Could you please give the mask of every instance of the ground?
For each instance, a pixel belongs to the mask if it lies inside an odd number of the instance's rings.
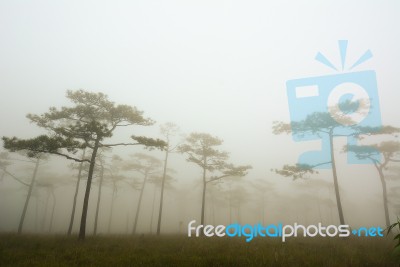
[[[122,266],[297,266],[397,266],[392,250],[394,244],[389,237],[375,238],[335,238],[325,239],[301,238],[291,239],[284,243],[279,240],[256,238],[247,244],[243,238],[198,238],[175,235],[168,235],[159,237],[147,235],[133,237],[121,236],[106,236],[88,237],[83,241],[78,241],[76,236],[67,237],[60,235],[45,236],[33,235],[0,234],[0,266],[111,266],[115,267]]]

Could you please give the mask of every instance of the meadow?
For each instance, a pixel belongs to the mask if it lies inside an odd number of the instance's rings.
[[[248,243],[242,238],[191,238],[181,235],[170,235],[160,236],[142,235],[133,237],[125,236],[104,236],[88,237],[83,241],[78,241],[76,236],[48,235],[32,235],[0,234],[0,266],[328,266],[398,266],[392,251],[393,243],[388,237],[378,238],[352,238],[341,239],[337,238],[325,239],[298,238],[289,240],[284,243],[276,239],[265,239],[257,238]]]

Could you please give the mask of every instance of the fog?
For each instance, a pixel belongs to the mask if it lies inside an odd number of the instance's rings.
[[[297,179],[282,176],[275,171],[286,164],[294,165],[302,153],[320,147],[318,141],[296,142],[290,134],[273,134],[273,121],[291,122],[285,81],[294,79],[335,74],[342,72],[332,70],[314,59],[317,52],[321,52],[337,67],[341,62],[337,40],[348,40],[346,63],[351,66],[368,48],[374,57],[356,67],[357,71],[372,70],[376,71],[382,124],[399,127],[399,98],[400,40],[397,27],[400,23],[400,3],[396,1],[335,1],[315,2],[305,1],[0,1],[0,136],[30,138],[47,132],[25,118],[28,113],[43,114],[51,107],[72,106],[65,91],[82,89],[89,92],[103,92],[113,102],[137,107],[146,117],[156,121],[155,125],[118,127],[107,143],[129,142],[131,134],[163,139],[159,126],[172,121],[180,130],[169,140],[172,147],[182,145],[192,132],[207,133],[224,141],[217,149],[229,153],[228,164],[252,166],[244,177],[227,177],[207,184],[205,203],[205,224],[264,223],[340,224],[331,168]],[[157,158],[161,163],[154,171],[155,176],[162,176],[165,151],[145,149],[141,146],[120,146],[101,152],[105,167],[98,215],[97,234],[132,234],[143,178],[143,174],[127,166],[135,161],[133,155],[140,153]],[[48,154],[41,159],[23,227],[23,232],[66,234],[70,221],[79,164],[60,156]],[[373,164],[349,164],[343,148],[346,144],[346,137],[338,137],[333,139],[341,202],[346,223],[353,227],[378,225],[386,227],[379,174]],[[169,154],[168,164],[170,179],[165,187],[161,233],[186,233],[189,220],[200,222],[202,202],[202,168],[186,160],[189,156],[176,150]],[[16,232],[19,224],[36,160],[22,151],[8,154],[9,159],[2,159],[0,182],[0,232]],[[160,198],[160,183],[148,180],[144,188],[136,230],[137,234],[156,233]],[[385,170],[390,221],[394,221],[400,212],[399,162],[390,162]],[[86,234],[93,235],[100,180],[100,165],[96,165],[89,201]],[[73,234],[79,231],[88,167],[84,165],[76,206]],[[391,136],[367,138],[363,142],[372,144],[384,140],[399,141],[397,134]],[[113,198],[113,182],[119,178]],[[117,162],[111,161],[116,154],[122,159]],[[400,159],[398,150],[393,158]],[[75,155],[81,157],[82,150]]]

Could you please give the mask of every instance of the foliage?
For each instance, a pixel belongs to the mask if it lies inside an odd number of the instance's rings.
[[[41,152],[59,155],[79,162],[83,160],[73,156],[80,149],[88,147],[93,149],[96,145],[96,140],[99,147],[110,147],[120,145],[136,145],[140,144],[150,148],[155,147],[162,148],[165,146],[165,142],[159,139],[154,139],[141,136],[134,136],[130,137],[137,143],[127,143],[105,144],[103,140],[112,136],[114,130],[118,127],[122,127],[134,125],[148,126],[154,124],[153,120],[143,117],[143,112],[134,107],[126,105],[117,105],[108,99],[107,95],[100,93],[93,93],[82,90],[72,91],[68,89],[66,97],[76,105],[69,107],[63,107],[59,108],[51,107],[48,112],[40,115],[28,114],[27,118],[38,126],[48,131],[48,134],[28,139],[20,139],[16,137],[3,137],[4,147],[11,151],[28,150],[28,156],[33,156]],[[87,158],[82,161],[89,161]]]
[[[217,137],[214,137],[206,133],[191,133],[186,139],[186,143],[179,146],[178,151],[187,155],[187,161],[194,163],[199,166],[204,170],[210,172],[219,172],[219,175],[215,175],[208,178],[205,182],[211,182],[227,177],[239,177],[247,175],[248,170],[251,169],[251,165],[235,166],[232,164],[226,162],[229,157],[227,152],[218,150],[216,147],[222,145],[222,140]]]
[[[318,174],[318,172],[313,169],[315,167],[306,164],[302,164],[290,165],[285,164],[282,168],[283,169],[275,169],[271,170],[285,177],[292,177],[294,181],[295,180],[300,178],[304,178],[309,174],[314,174],[314,173]]]
[[[400,230],[400,219],[398,218],[396,223],[391,224],[387,230],[387,234],[389,235],[397,226],[399,232]],[[399,233],[392,239],[397,240],[397,245],[396,243],[395,248],[400,247],[400,233]]]

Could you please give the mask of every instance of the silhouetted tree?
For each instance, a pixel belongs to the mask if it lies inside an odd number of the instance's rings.
[[[164,189],[170,188],[171,190],[172,186],[171,184],[174,180],[174,178],[166,173],[165,176],[154,175],[149,178],[149,182],[153,184],[154,185],[153,198],[152,208],[150,224],[150,233],[152,233],[153,227],[153,221],[155,206],[155,201],[156,197],[157,189],[161,189],[160,190],[164,187]],[[175,173],[175,171],[169,168],[165,172]]]
[[[299,135],[309,135],[323,137],[327,137],[327,142],[329,142],[329,152],[330,156],[328,161],[310,164],[284,165],[281,170],[275,170],[275,172],[286,177],[290,176],[296,179],[312,173],[317,173],[314,169],[323,165],[331,164],[336,200],[340,223],[345,225],[345,223],[339,189],[333,139],[339,136],[356,137],[361,133],[365,133],[367,128],[371,132],[378,131],[379,127],[358,127],[357,124],[352,117],[343,116],[343,112],[352,113],[355,107],[360,105],[360,109],[357,113],[361,115],[366,112],[366,106],[365,101],[355,102],[346,100],[336,107],[330,107],[330,112],[315,112],[310,114],[304,119],[300,121],[292,121],[290,124],[276,121],[273,124],[272,129],[274,134],[291,133],[295,133]]]
[[[37,154],[35,158],[35,165],[32,176],[31,181],[29,185],[28,193],[27,195],[21,216],[18,228],[18,234],[21,234],[22,232],[23,225],[25,218],[26,213],[29,203],[35,183],[40,163],[41,154]]]
[[[386,226],[389,227],[390,226],[390,222],[388,204],[388,199],[387,188],[384,171],[387,167],[390,162],[400,162],[400,143],[395,141],[383,141],[383,142],[373,145],[369,147],[363,146],[348,146],[344,149],[347,151],[350,151],[356,154],[359,159],[367,159],[371,161],[376,169],[379,175],[380,180],[382,187],[382,193],[384,209]],[[383,156],[383,160],[381,162],[378,155],[380,154]]]
[[[137,205],[132,234],[136,233],[137,224],[140,212],[141,204],[144,191],[147,180],[150,176],[160,172],[161,162],[160,160],[152,156],[145,154],[141,153],[137,153],[133,155],[133,161],[126,165],[125,168],[126,169],[132,170],[139,173],[143,176],[143,181],[141,185],[139,199]]]
[[[163,174],[161,184],[160,200],[159,209],[157,228],[157,235],[160,235],[161,229],[162,215],[163,207],[164,191],[165,183],[167,175],[168,162],[169,154],[173,152],[174,152],[177,147],[177,145],[172,147],[171,142],[171,137],[175,135],[176,135],[179,130],[178,126],[172,123],[167,123],[165,124],[160,126],[160,130],[166,141],[165,155],[164,159]]]
[[[230,176],[241,177],[246,175],[251,166],[240,166],[236,167],[227,163],[228,158],[228,153],[215,148],[221,145],[223,141],[206,133],[191,133],[186,139],[184,144],[179,147],[179,151],[187,155],[187,161],[194,163],[202,169],[202,183],[203,187],[201,215],[201,224],[204,225],[205,204],[206,188],[207,184]],[[217,173],[217,175],[212,176],[208,176],[209,173]]]
[[[107,181],[112,188],[112,193],[110,206],[110,210],[108,224],[108,233],[112,232],[111,231],[111,225],[113,216],[114,206],[114,202],[117,197],[118,187],[121,181],[127,180],[125,176],[120,174],[119,172],[122,167],[121,165],[122,161],[122,160],[119,156],[115,155],[114,155],[111,160],[111,164],[109,167],[109,174],[110,172],[109,178]]]
[[[104,158],[102,154],[99,154],[98,159],[98,164],[96,164],[99,169],[99,181],[97,199],[96,208],[94,224],[94,230],[93,235],[97,235],[98,219],[100,207],[100,203],[102,191],[102,187],[104,179],[105,167],[105,162]]]
[[[78,162],[86,161],[90,163],[83,205],[79,235],[79,239],[85,239],[86,222],[90,192],[94,168],[98,149],[102,147],[108,147],[134,145],[143,145],[147,147],[157,147],[161,148],[165,146],[165,142],[160,140],[137,136],[131,136],[135,142],[107,144],[103,141],[112,136],[115,128],[133,125],[149,126],[155,123],[150,119],[142,117],[142,112],[133,107],[126,105],[117,105],[109,100],[106,94],[87,92],[83,90],[73,91],[67,90],[67,98],[73,102],[76,106],[58,109],[54,107],[50,108],[49,112],[39,115],[28,114],[28,118],[39,126],[49,131],[49,135],[43,135],[30,139],[22,140],[15,137],[11,138],[3,137],[4,147],[12,151],[27,149],[31,157],[39,153],[48,153],[62,156]],[[79,149],[88,148],[92,151],[90,159],[85,159],[77,158],[74,154]]]

